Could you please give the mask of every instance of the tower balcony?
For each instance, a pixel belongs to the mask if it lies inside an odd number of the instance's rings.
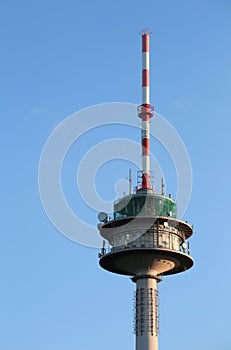
[[[193,264],[193,260],[190,255],[189,241],[186,240],[192,235],[193,229],[189,224],[176,218],[164,217],[146,217],[140,216],[136,217],[130,217],[109,221],[100,227],[100,234],[109,244],[108,248],[102,248],[100,255],[100,265],[107,270],[117,273],[128,275],[135,275],[141,271],[153,270],[157,274],[161,274],[165,275],[178,273],[189,269]]]

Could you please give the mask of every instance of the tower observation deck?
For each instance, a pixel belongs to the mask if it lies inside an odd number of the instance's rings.
[[[114,203],[114,210],[112,219],[105,213],[99,213],[98,217],[100,222],[98,226],[100,233],[104,240],[103,246],[99,255],[99,262],[101,267],[113,273],[130,276],[132,281],[136,283],[135,314],[135,320],[136,350],[158,350],[158,331],[159,327],[158,312],[158,291],[157,284],[162,280],[162,276],[172,275],[192,268],[193,260],[190,254],[189,239],[193,233],[193,229],[191,225],[177,218],[177,204],[170,196],[165,196],[162,182],[162,194],[155,193],[151,184],[150,159],[150,136],[149,125],[154,113],[154,107],[150,104],[149,81],[149,41],[151,32],[146,28],[141,33],[142,41],[142,104],[137,108],[138,116],[142,121],[142,170],[140,174],[140,186],[137,186],[136,192],[119,199]],[[105,249],[105,241],[109,242],[109,248]]]

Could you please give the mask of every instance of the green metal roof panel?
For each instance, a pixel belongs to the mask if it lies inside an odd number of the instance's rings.
[[[175,202],[171,198],[160,195],[152,194],[136,194],[132,195],[126,196],[118,200],[114,204],[114,219],[118,219],[123,217],[127,217],[140,215],[145,216],[170,216],[176,219],[177,215],[177,207]]]

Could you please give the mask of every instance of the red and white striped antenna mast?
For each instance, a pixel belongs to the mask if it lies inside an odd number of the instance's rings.
[[[141,189],[146,191],[152,189],[150,178],[151,178],[150,173],[150,120],[154,113],[154,107],[150,103],[150,55],[149,44],[151,32],[148,28],[144,28],[140,33],[142,40],[142,103],[137,109],[138,115],[142,120],[142,182]]]

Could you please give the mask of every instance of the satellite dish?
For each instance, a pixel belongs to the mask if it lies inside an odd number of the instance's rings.
[[[186,242],[183,242],[182,247],[184,249],[186,249],[187,245],[186,246]]]
[[[102,222],[106,222],[108,218],[108,215],[104,212],[100,212],[98,215],[98,220]]]
[[[164,222],[164,227],[167,228],[168,226],[168,222]]]

